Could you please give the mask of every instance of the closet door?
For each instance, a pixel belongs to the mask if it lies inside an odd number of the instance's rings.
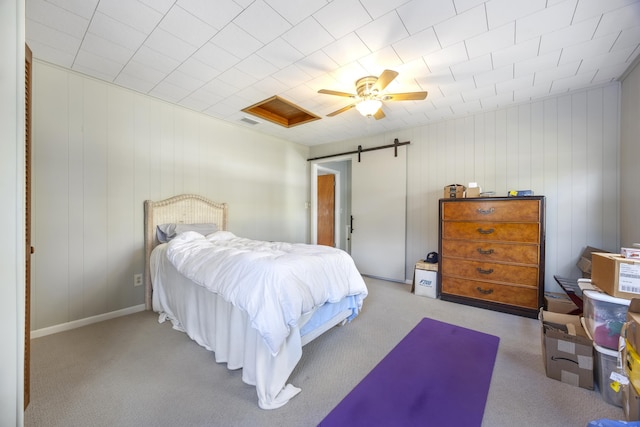
[[[405,276],[406,192],[406,146],[399,146],[395,158],[393,149],[382,149],[362,153],[360,163],[356,154],[352,160],[352,217],[351,254],[361,274],[396,281],[405,282]]]

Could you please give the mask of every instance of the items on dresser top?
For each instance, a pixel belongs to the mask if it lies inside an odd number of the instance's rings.
[[[544,236],[545,196],[530,196],[521,198],[507,197],[500,198],[440,199],[440,299],[536,318],[540,307],[544,306]]]

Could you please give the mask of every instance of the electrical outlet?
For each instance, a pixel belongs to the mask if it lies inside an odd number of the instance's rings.
[[[143,275],[141,274],[134,274],[134,287],[142,286],[143,282]]]

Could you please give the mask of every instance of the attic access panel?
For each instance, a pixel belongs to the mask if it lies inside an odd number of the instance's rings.
[[[277,96],[274,96],[243,109],[242,111],[256,116],[271,122],[288,128],[313,121],[317,120],[321,118],[284,99]]]

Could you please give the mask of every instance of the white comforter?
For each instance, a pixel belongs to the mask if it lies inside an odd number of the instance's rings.
[[[168,243],[167,257],[180,273],[247,312],[252,325],[262,337],[272,354],[276,355],[290,332],[290,327],[298,326],[300,317],[327,302],[336,302],[349,295],[357,295],[358,311],[367,293],[367,288],[351,257],[344,251],[326,246],[257,241],[238,237],[227,231],[219,231],[205,237],[197,232],[184,232]]]

